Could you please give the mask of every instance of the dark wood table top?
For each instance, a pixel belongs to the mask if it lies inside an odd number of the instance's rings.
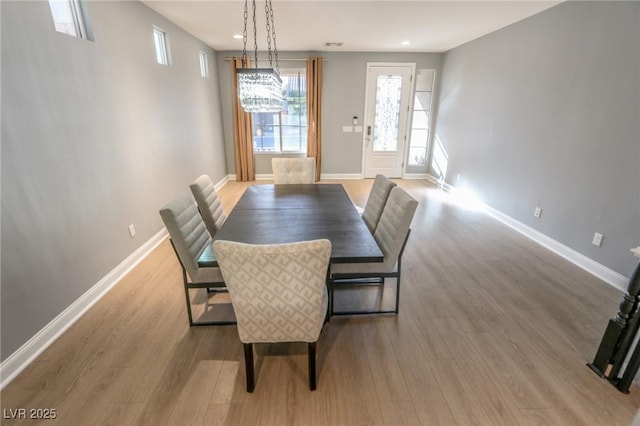
[[[383,262],[383,255],[375,240],[349,198],[341,184],[292,184],[288,185],[257,185],[249,186],[216,234],[214,239],[226,240],[257,244],[275,244],[326,238],[332,242],[331,263]],[[200,267],[218,266],[211,244],[202,253],[198,262]]]

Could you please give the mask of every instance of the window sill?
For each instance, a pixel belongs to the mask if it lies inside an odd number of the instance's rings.
[[[254,155],[259,155],[261,156],[265,155],[276,156],[285,156],[296,157],[300,156],[301,157],[306,156],[306,152],[279,152],[271,151],[273,152],[267,151],[254,151]]]

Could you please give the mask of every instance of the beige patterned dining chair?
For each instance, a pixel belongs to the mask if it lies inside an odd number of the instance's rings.
[[[395,186],[391,190],[375,231],[374,237],[384,256],[383,262],[359,263],[335,263],[331,269],[331,294],[330,309],[332,315],[344,315],[382,313],[399,313],[399,305],[401,270],[401,262],[404,249],[410,233],[410,226],[418,204],[416,200],[400,187]],[[341,286],[378,285],[384,290],[385,278],[396,278],[395,308],[357,311],[342,311],[338,312],[334,311],[335,291]]]
[[[193,200],[186,194],[176,198],[164,206],[159,212],[169,234],[171,243],[181,265],[187,306],[188,317],[190,326],[197,325],[213,325],[236,324],[236,319],[194,322],[189,289],[206,289],[207,299],[213,293],[226,292],[227,290],[220,269],[212,267],[201,268],[198,264],[198,260],[201,254],[211,242],[211,238]]]
[[[376,176],[363,211],[361,212],[363,220],[371,232],[374,233],[375,231],[392,188],[398,185],[390,179],[383,175],[379,174]]]
[[[311,157],[298,157],[294,158],[272,158],[272,167],[275,184],[312,184],[315,180],[315,158]]]
[[[239,337],[244,346],[247,392],[254,392],[253,343],[308,342],[309,385],[311,390],[316,390],[316,344],[328,313],[328,298],[327,287],[331,244],[329,240],[317,240],[283,244],[257,245],[219,240],[214,242],[214,251],[229,291],[237,320]]]
[[[199,211],[210,235],[213,238],[216,232],[224,222],[226,218],[223,208],[212,181],[208,175],[201,175],[190,184],[190,189],[196,202]]]

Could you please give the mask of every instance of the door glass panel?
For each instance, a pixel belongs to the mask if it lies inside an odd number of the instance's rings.
[[[402,75],[386,75],[377,77],[377,83],[374,127],[373,138],[373,150],[377,151],[392,152],[397,151],[401,95],[402,79]]]

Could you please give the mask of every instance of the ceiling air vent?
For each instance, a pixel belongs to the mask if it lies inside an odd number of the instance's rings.
[[[343,42],[325,42],[325,47],[341,47],[343,44]]]

